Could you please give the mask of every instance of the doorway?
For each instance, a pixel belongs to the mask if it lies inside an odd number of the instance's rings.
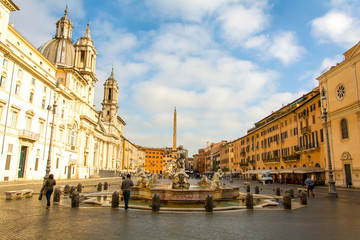
[[[69,179],[71,178],[71,165],[68,166],[67,179]]]
[[[29,148],[25,146],[21,146],[21,149],[19,163],[18,174],[18,178],[22,178],[24,177],[24,173],[26,160],[27,148]]]
[[[350,164],[344,164],[345,172],[345,180],[346,180],[345,184],[350,183],[352,183],[351,166]]]

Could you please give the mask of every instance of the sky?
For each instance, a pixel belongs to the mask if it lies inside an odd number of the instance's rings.
[[[54,36],[56,28],[55,23],[64,15],[64,11],[68,5],[68,15],[74,27],[73,34],[74,42],[84,34],[86,26],[90,21],[91,36],[98,53],[96,65],[96,75],[98,80],[95,90],[95,100],[96,110],[101,110],[103,97],[103,85],[114,66],[114,74],[119,86],[118,114],[126,123],[124,136],[135,144],[150,147],[172,147],[173,113],[175,105],[177,112],[177,144],[189,150],[189,155],[197,153],[199,148],[205,148],[207,142],[231,141],[243,136],[258,121],[316,87],[318,83],[316,78],[324,72],[344,59],[342,54],[360,41],[360,0],[268,0],[105,0],[101,1],[91,0],[13,0],[21,10],[11,14],[10,21],[14,23],[14,27],[37,48]]]

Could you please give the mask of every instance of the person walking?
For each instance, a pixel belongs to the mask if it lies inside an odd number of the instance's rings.
[[[307,178],[305,181],[305,183],[307,187],[307,194],[309,198],[310,191],[312,195],[314,197],[315,197],[314,194],[313,190],[314,188],[314,182],[311,178]]]
[[[126,178],[122,183],[121,188],[123,192],[123,195],[125,203],[125,210],[128,210],[128,204],[130,197],[130,191],[132,186],[134,186],[134,184],[132,180],[131,179],[131,175],[129,174],[127,174]]]
[[[46,208],[49,209],[50,207],[50,198],[53,192],[53,186],[56,185],[56,180],[55,182],[53,174],[50,174],[48,178],[45,182],[41,189],[40,193],[45,195],[46,197],[47,203]],[[42,199],[40,198],[39,198],[40,200]]]

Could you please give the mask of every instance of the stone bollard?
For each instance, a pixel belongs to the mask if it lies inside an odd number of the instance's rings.
[[[76,187],[75,186],[71,186],[70,191],[69,190],[70,197],[74,192],[75,190],[76,192]]]
[[[292,198],[294,198],[294,190],[295,189],[291,188],[289,190],[291,197]]]
[[[208,194],[206,198],[205,205],[205,211],[208,212],[213,212],[214,205],[213,204],[213,198],[211,194]]]
[[[69,194],[70,188],[70,187],[67,183],[64,188],[64,194]]]
[[[253,195],[251,193],[247,193],[246,198],[246,208],[249,209],[253,209]]]
[[[280,191],[281,193],[280,188],[281,187],[277,187],[275,190],[275,194],[276,196],[280,196]]]
[[[108,190],[109,184],[106,182],[104,182],[104,190]]]
[[[80,200],[79,193],[76,191],[74,191],[71,197],[72,201],[71,200],[71,205],[74,209],[75,208],[79,207]]]
[[[260,190],[259,192],[259,187],[257,186],[254,187],[255,194],[259,194]]]
[[[118,191],[114,191],[114,193],[112,195],[112,208],[118,208],[119,204],[119,193]]]
[[[289,190],[285,190],[283,199],[284,209],[290,209],[291,211],[291,195]]]
[[[153,193],[151,208],[152,206],[152,211],[155,212],[159,212],[160,208],[160,195],[156,193],[154,195]]]
[[[250,185],[247,185],[246,188],[246,192],[250,192]]]
[[[82,189],[83,187],[81,183],[80,182],[77,186],[77,190],[80,194],[82,191]]]
[[[100,181],[97,187],[97,191],[102,191],[102,183]]]
[[[300,196],[300,204],[303,205],[307,205],[307,196],[305,192],[303,191],[301,191]]]
[[[54,202],[60,202],[61,191],[60,188],[55,188],[54,192],[53,201]]]

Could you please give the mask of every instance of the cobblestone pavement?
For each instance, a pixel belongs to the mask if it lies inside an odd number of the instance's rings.
[[[122,208],[118,209],[104,208],[85,208],[75,209],[54,204],[49,209],[45,209],[45,200],[39,201],[35,194],[32,198],[17,200],[8,200],[0,199],[0,239],[188,239],[296,239],[317,239],[321,240],[342,239],[360,240],[360,198],[359,189],[338,189],[339,199],[326,198],[327,187],[316,187],[315,198],[309,197],[307,206],[296,210],[246,210],[226,212],[204,213],[156,213],[131,209],[127,212]],[[251,181],[253,193],[253,185],[261,186],[262,193],[273,194],[273,190],[277,185],[273,184],[261,185]],[[86,181],[80,180],[85,185],[105,181],[97,179]],[[243,186],[243,181],[236,180],[232,185]],[[279,185],[283,190],[290,186]],[[3,183],[0,187],[1,192],[5,188]],[[30,187],[21,185],[22,190]],[[112,188],[119,188],[113,184]],[[77,185],[78,180],[72,185]],[[231,184],[226,181],[227,186]]]

